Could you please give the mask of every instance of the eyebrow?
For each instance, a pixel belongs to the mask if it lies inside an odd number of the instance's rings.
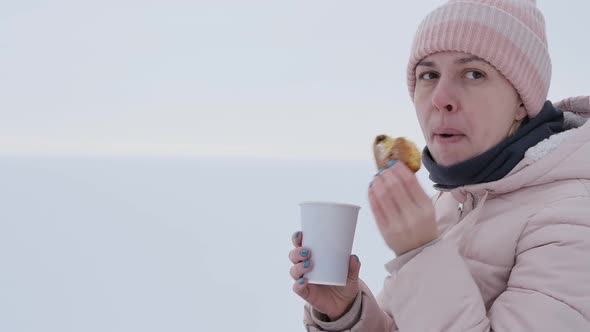
[[[486,63],[484,60],[476,56],[469,56],[471,57],[460,58],[454,61],[455,64],[460,65],[476,61]],[[435,63],[431,61],[427,61],[421,60],[416,66],[436,67]]]

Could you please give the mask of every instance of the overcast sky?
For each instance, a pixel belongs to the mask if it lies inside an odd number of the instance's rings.
[[[426,12],[445,1],[341,1],[199,0],[195,1],[165,0],[145,1],[123,0],[85,1],[1,1],[0,6],[0,154],[48,155],[181,156],[236,156],[293,158],[370,159],[370,144],[376,134],[387,133],[396,136],[407,136],[423,144],[405,82],[405,69],[413,33]],[[553,101],[563,97],[590,93],[589,1],[537,1],[546,18],[554,74],[549,96]]]

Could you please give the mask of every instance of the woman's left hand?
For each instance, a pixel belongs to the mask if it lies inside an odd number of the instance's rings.
[[[401,161],[380,172],[374,179],[369,189],[369,201],[379,229],[386,243],[398,256],[421,246],[435,239],[438,234],[433,203],[418,182],[414,173],[410,170]]]

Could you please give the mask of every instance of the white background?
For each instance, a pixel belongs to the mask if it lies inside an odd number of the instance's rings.
[[[0,1],[0,331],[301,331],[302,302],[291,291],[287,254],[291,247],[289,236],[298,228],[298,202],[305,200],[332,200],[362,205],[354,248],[362,263],[361,277],[378,293],[385,271],[382,265],[393,258],[378,235],[366,198],[366,188],[375,171],[370,148],[374,136],[381,133],[408,137],[424,146],[405,85],[406,63],[413,33],[422,17],[442,1],[397,2],[391,1],[131,1],[5,1]],[[588,1],[537,1],[546,17],[554,73],[549,98],[554,100],[589,93]],[[431,191],[425,171],[418,173],[425,188]]]

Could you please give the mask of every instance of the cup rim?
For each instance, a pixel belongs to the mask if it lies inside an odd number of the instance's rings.
[[[350,207],[360,209],[361,209],[361,207],[357,205],[346,203],[335,202],[329,201],[306,201],[299,203],[300,206],[305,205],[332,205]]]

